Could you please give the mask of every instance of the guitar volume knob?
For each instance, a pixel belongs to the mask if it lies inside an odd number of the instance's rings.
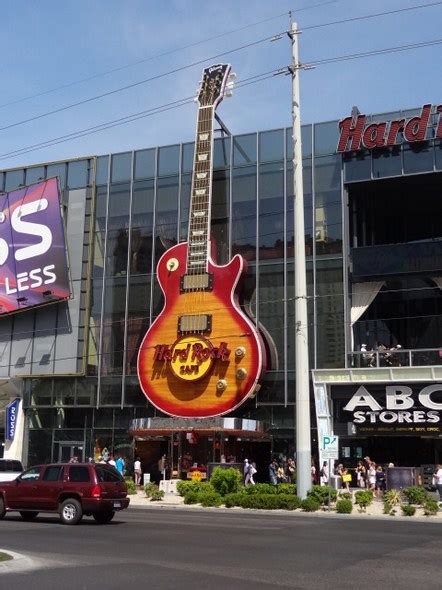
[[[241,346],[235,349],[235,356],[237,359],[241,359],[245,356],[246,352],[246,351],[245,347]]]
[[[247,374],[247,370],[243,368],[239,368],[236,372],[236,378],[239,380],[243,380],[246,378]]]
[[[222,392],[226,390],[227,386],[227,382],[225,379],[221,379],[217,381],[216,388],[218,392]]]

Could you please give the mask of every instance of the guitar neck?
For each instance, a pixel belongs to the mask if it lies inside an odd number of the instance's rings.
[[[192,273],[205,272],[207,268],[208,252],[210,237],[213,155],[213,124],[214,106],[199,107],[196,133],[191,198],[189,216],[187,272]]]

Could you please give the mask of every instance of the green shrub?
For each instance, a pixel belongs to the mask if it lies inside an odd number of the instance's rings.
[[[199,502],[199,493],[195,491],[189,490],[184,496],[184,504],[195,504]]]
[[[179,495],[184,497],[189,491],[193,491],[197,492],[202,491],[208,487],[209,485],[211,490],[212,488],[209,482],[185,481],[179,481],[177,484],[177,491]]]
[[[383,513],[387,515],[391,515],[393,507],[391,503],[384,499],[383,506]]]
[[[401,494],[400,490],[393,489],[386,492],[385,491],[384,498],[384,502],[385,502],[389,503],[392,507],[397,505],[401,503]]]
[[[337,513],[348,514],[352,513],[353,505],[351,499],[345,498],[338,499],[338,500],[336,504],[336,509]]]
[[[370,490],[360,490],[355,493],[355,503],[359,506],[361,511],[363,510],[366,511],[367,506],[369,506],[373,501],[373,492]]]
[[[410,504],[404,504],[401,506],[404,517],[405,516],[413,516],[416,512],[416,507]]]
[[[338,495],[338,501],[342,499],[350,500],[351,502],[352,498],[352,493],[350,492],[343,492],[341,491]]]
[[[283,484],[278,484],[274,486],[271,487],[276,488],[276,493],[279,494],[289,495],[292,494],[296,495],[296,485],[291,483],[281,483]]]
[[[277,496],[278,506],[279,509],[290,510],[295,510],[301,507],[301,499],[294,494],[279,494],[279,492]]]
[[[242,484],[242,475],[238,469],[232,468],[223,469],[223,468],[218,467],[213,470],[210,480],[210,483],[215,491],[222,496],[225,496],[226,494],[238,492]],[[248,486],[252,488],[256,486]]]
[[[238,492],[236,493],[227,494],[224,498],[224,503],[227,508],[231,508],[235,506],[241,506],[242,498],[246,495],[242,492]]]
[[[153,501],[160,501],[164,499],[165,493],[163,490],[157,489],[156,490],[152,490],[150,493],[150,500]]]
[[[244,489],[246,493],[251,495],[258,494],[277,494],[277,490],[278,486],[267,483],[256,483],[258,484],[246,486]]]
[[[423,505],[424,512],[425,516],[436,515],[439,509],[438,502],[430,498],[427,498]]]
[[[280,505],[276,494],[256,494],[254,495],[244,495],[241,501],[241,505],[243,508],[254,509],[264,509],[271,510],[278,509]]]
[[[222,497],[217,492],[208,490],[203,492],[198,493],[198,500],[200,504],[204,507],[219,507],[223,502]]]
[[[406,498],[409,503],[410,504],[423,505],[429,497],[427,491],[423,487],[417,486],[409,486],[411,487],[403,488],[402,492]]]
[[[151,494],[154,493],[159,490],[159,489],[158,485],[153,482],[149,482],[145,484],[144,489],[145,493],[147,497],[151,497]]]
[[[317,498],[313,496],[309,496],[305,499],[301,501],[301,507],[304,511],[309,512],[314,512],[319,510],[321,505]]]
[[[329,499],[329,493],[332,502],[336,501],[337,497],[337,491],[333,488],[327,485],[323,486],[315,485],[307,492],[308,497],[314,498],[320,505],[328,505]]]
[[[135,482],[131,479],[126,479],[127,489],[127,494],[129,495],[133,495],[137,493]]]

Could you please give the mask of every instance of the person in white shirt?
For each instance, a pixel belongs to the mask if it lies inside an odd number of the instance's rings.
[[[327,461],[324,461],[322,467],[320,471],[320,486],[327,485],[329,481],[329,470]]]
[[[433,479],[436,486],[439,494],[439,499],[441,503],[442,501],[442,465],[438,464],[433,475]]]
[[[138,457],[137,457],[134,463],[134,467],[135,483],[136,485],[140,485],[141,479],[141,472],[142,474],[140,458]]]

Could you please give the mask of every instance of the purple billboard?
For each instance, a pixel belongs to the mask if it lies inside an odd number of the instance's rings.
[[[53,178],[42,182],[24,187],[8,193],[0,193],[0,315],[6,314],[55,301],[70,298],[70,289],[66,255],[64,230],[60,207],[60,198],[57,179]]]

